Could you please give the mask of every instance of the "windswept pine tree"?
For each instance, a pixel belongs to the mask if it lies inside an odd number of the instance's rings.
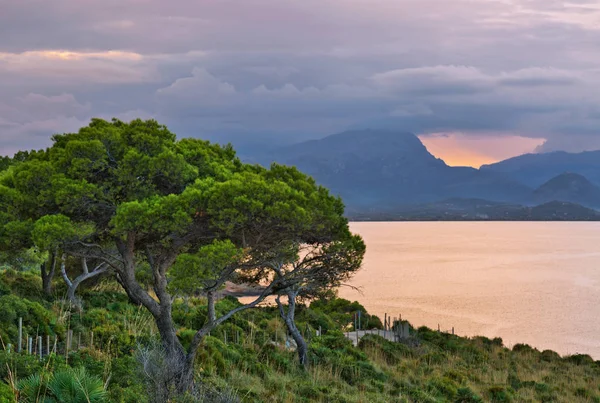
[[[268,260],[281,245],[313,245],[316,249],[351,238],[341,199],[332,196],[309,177],[292,168],[274,165],[269,169],[241,163],[230,146],[221,146],[195,139],[179,139],[164,126],[154,121],[135,120],[129,123],[94,119],[90,125],[75,133],[55,135],[50,149],[27,155],[2,176],[3,205],[10,212],[2,217],[5,225],[2,240],[8,243],[16,233],[22,237],[20,248],[36,246],[49,252],[53,274],[57,258],[61,261],[63,277],[71,290],[79,280],[91,277],[93,272],[111,272],[133,302],[151,312],[159,332],[165,357],[165,389],[180,394],[193,387],[193,366],[199,346],[209,332],[239,312],[256,306],[268,296],[290,291],[301,284],[302,273],[312,276],[314,271],[291,271],[275,273]],[[203,293],[207,299],[209,316],[205,324],[198,329],[187,349],[179,339],[172,315],[174,294]],[[217,316],[215,309],[216,293],[226,281],[253,280],[263,291],[255,300]],[[73,281],[66,275],[64,264],[68,256],[80,263],[80,275]],[[362,258],[364,244],[355,237],[356,257],[358,263]],[[323,265],[322,270],[355,271],[354,263],[338,268]],[[142,269],[150,270],[150,291],[141,279]],[[87,262],[93,262],[95,269],[90,272]],[[339,274],[330,278],[335,285]]]

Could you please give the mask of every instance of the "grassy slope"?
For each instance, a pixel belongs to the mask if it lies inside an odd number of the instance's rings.
[[[482,338],[466,339],[421,328],[411,346],[388,342],[376,336],[365,337],[356,349],[341,333],[343,324],[351,323],[351,314],[357,307],[341,300],[332,302],[317,304],[298,313],[300,327],[311,334],[311,367],[305,371],[297,367],[294,353],[283,348],[281,340],[284,330],[276,312],[270,308],[260,308],[241,314],[208,337],[197,359],[198,378],[217,388],[233,390],[240,400],[250,402],[296,402],[313,401],[336,402],[440,402],[515,401],[600,402],[600,364],[587,356],[560,357],[551,351],[540,352],[527,346],[517,345],[511,350],[503,347],[500,339],[493,340]],[[37,276],[5,272],[0,275],[0,335],[4,343],[16,343],[16,318],[24,317],[27,333],[56,333],[61,343],[68,328],[84,335],[83,348],[70,354],[67,363],[63,354],[41,362],[30,356],[17,356],[0,350],[0,377],[7,383],[11,376],[21,379],[44,370],[51,371],[67,366],[85,366],[89,372],[109,380],[111,401],[144,402],[144,389],[133,355],[138,343],[145,344],[153,340],[155,332],[151,318],[142,310],[128,303],[125,297],[110,286],[98,287],[86,295],[87,308],[83,315],[69,315],[61,304],[46,302],[41,296],[39,280]],[[194,328],[205,320],[206,312],[201,300],[192,299],[186,303],[179,301],[175,306],[175,319],[180,327],[179,334],[184,342],[191,339]],[[10,386],[0,384],[0,401],[10,401]],[[218,304],[221,311],[237,304],[227,298]],[[89,331],[94,331],[94,348],[84,339]],[[313,329],[320,327],[327,333],[321,337],[314,336]]]

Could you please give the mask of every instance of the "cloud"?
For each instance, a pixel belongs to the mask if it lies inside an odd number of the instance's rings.
[[[395,127],[424,134],[448,131],[474,136],[506,135],[548,139],[546,147],[581,149],[597,146],[600,96],[599,7],[597,1],[521,0],[500,1],[478,0],[312,0],[283,2],[278,0],[233,0],[211,1],[109,0],[101,2],[68,0],[32,0],[12,3],[0,15],[0,137],[3,147],[39,148],[54,131],[67,131],[95,116],[140,116],[157,118],[183,135],[267,141],[293,142],[353,127]]]
[[[81,52],[49,50],[41,51],[28,51],[21,53],[0,53],[0,75],[5,79],[32,80],[41,84],[49,81],[56,85],[67,86],[80,85],[84,83],[97,85],[110,84],[143,83],[141,82],[156,81],[157,75],[153,68],[143,64],[145,58],[138,53],[116,51],[94,52]]]
[[[416,68],[399,69],[376,74],[371,77],[376,86],[386,91],[392,91],[404,94],[441,95],[466,94],[489,91],[493,88],[493,81],[491,77],[485,75],[476,68],[472,66],[427,66]]]

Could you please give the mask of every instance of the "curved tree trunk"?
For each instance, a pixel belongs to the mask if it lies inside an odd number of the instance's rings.
[[[305,367],[308,366],[308,346],[300,331],[297,327],[295,321],[296,298],[299,292],[291,290],[287,292],[288,302],[288,309],[286,313],[279,296],[276,300],[279,309],[280,315],[286,325],[288,331],[296,343],[297,347],[297,352],[300,364]]]

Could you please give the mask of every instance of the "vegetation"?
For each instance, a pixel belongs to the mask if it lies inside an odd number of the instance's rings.
[[[467,339],[423,328],[415,329],[415,338],[406,343],[393,343],[376,336],[365,336],[355,348],[342,331],[352,328],[352,315],[332,314],[328,308],[334,306],[337,312],[364,310],[360,304],[330,297],[306,306],[299,303],[296,315],[297,325],[308,341],[308,368],[299,367],[293,348],[286,348],[285,327],[275,306],[266,306],[244,311],[206,337],[198,352],[193,374],[203,387],[175,401],[306,402],[311,401],[334,402],[538,402],[600,402],[600,363],[583,354],[563,358],[550,351],[539,351],[525,345],[517,345],[510,349],[503,347],[500,339],[475,338]],[[154,354],[158,332],[150,313],[129,302],[126,294],[108,279],[82,292],[87,307],[82,313],[65,311],[65,304],[59,301],[51,302],[38,298],[42,294],[40,277],[8,270],[0,273],[0,290],[15,290],[0,296],[0,325],[4,347],[0,354],[0,401],[13,401],[19,392],[21,401],[29,401],[32,391],[43,390],[48,401],[59,393],[70,393],[64,402],[87,402],[81,395],[98,396],[95,401],[132,402],[153,402],[153,379],[149,379],[147,369],[157,362]],[[207,318],[206,297],[174,300],[173,316],[179,338],[186,347],[192,340],[195,328]],[[18,316],[24,317],[25,333],[58,335],[58,353],[40,359],[32,355],[15,354]],[[67,328],[82,334],[82,347],[65,354],[63,350]],[[241,305],[233,297],[218,300],[215,309],[219,315]],[[89,333],[94,331],[94,344],[90,346]],[[315,333],[320,327],[324,333],[319,338]],[[12,343],[13,352],[8,352],[7,343]]]

